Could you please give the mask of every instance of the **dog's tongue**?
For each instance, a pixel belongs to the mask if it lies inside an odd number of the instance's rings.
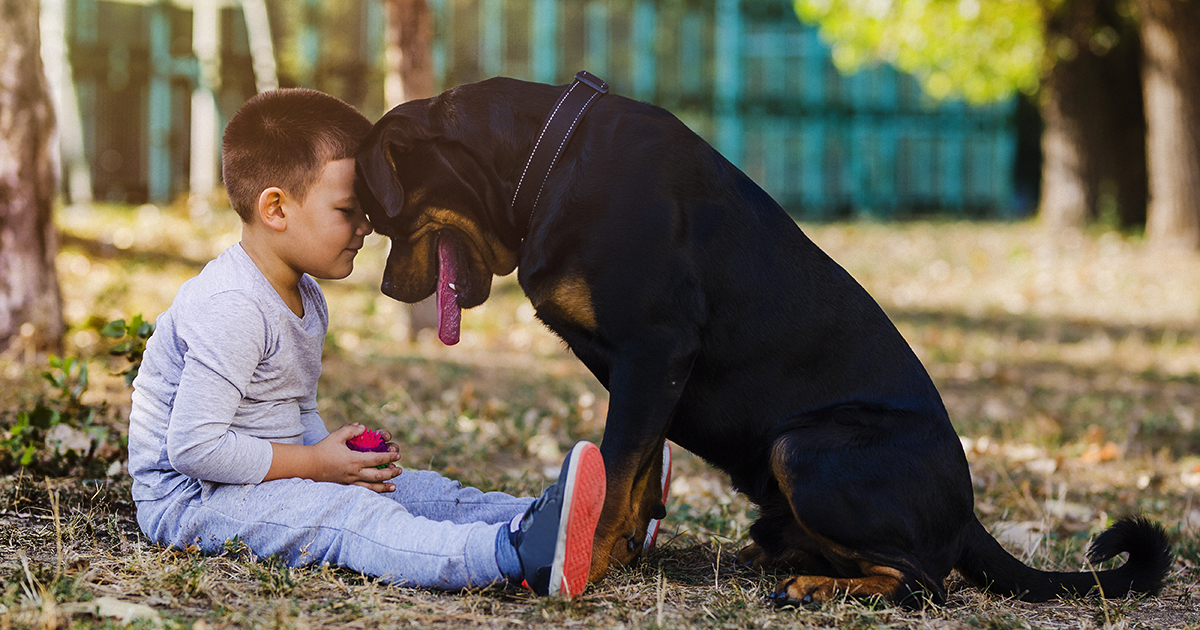
[[[458,268],[458,259],[449,238],[441,238],[438,246],[439,266],[439,279],[437,291],[438,333],[439,338],[445,345],[453,345],[459,342],[460,334],[461,310],[457,302]]]

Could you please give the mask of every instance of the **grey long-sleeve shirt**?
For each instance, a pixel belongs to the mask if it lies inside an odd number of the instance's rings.
[[[321,369],[321,352],[328,325],[327,307],[317,283],[305,274],[300,283],[304,312],[302,319],[293,313],[240,246],[236,243],[181,286],[171,306],[157,318],[155,331],[148,342],[134,387],[129,432],[129,470],[134,479],[133,498],[137,501],[164,498],[187,477],[222,483],[258,483],[265,477],[272,460],[271,442],[313,444],[329,434],[317,412],[316,391]]]

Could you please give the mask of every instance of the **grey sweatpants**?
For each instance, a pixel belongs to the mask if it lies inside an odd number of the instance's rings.
[[[206,553],[220,553],[226,542],[235,538],[260,557],[276,556],[292,566],[320,563],[342,566],[401,585],[453,590],[496,583],[505,580],[495,558],[498,530],[527,509],[534,500],[465,487],[434,472],[406,470],[391,481],[397,490],[382,495],[361,487],[299,479],[274,480],[256,484],[235,485],[204,482],[189,478],[164,499],[137,502],[138,521],[143,532],[157,543],[182,548],[196,545]]]

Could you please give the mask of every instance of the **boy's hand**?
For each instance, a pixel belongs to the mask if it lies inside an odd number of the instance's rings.
[[[395,489],[394,484],[381,483],[400,474],[402,470],[394,464],[399,458],[398,448],[389,443],[388,452],[355,452],[346,446],[345,442],[363,433],[367,429],[360,423],[351,423],[341,427],[313,446],[318,449],[318,458],[329,457],[328,462],[334,467],[331,471],[332,478],[327,480],[339,483],[359,485],[377,492],[389,492]],[[385,442],[391,439],[390,432],[380,431]],[[382,465],[387,467],[382,469],[376,468]]]
[[[340,427],[318,443],[308,446],[273,443],[273,458],[271,466],[264,480],[292,477],[298,477],[327,482],[358,485],[380,493],[394,491],[396,487],[386,481],[400,474],[401,469],[393,463],[399,460],[398,447],[390,443],[388,452],[356,452],[347,447],[345,442],[365,431],[365,427],[357,422]],[[390,439],[390,434],[385,433],[385,440]],[[381,469],[375,467],[387,465]]]

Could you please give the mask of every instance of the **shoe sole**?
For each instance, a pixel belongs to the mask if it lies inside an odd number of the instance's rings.
[[[572,449],[564,490],[562,511],[548,593],[552,596],[574,597],[582,593],[586,587],[590,569],[595,530],[603,508],[606,490],[606,479],[603,459],[597,446],[589,442],[581,442]]]
[[[671,474],[672,454],[670,444],[664,441],[663,458],[663,470],[661,479],[662,491],[662,500],[665,507],[668,496],[671,479]],[[648,524],[647,533],[643,547],[643,553],[649,553],[655,546],[660,524],[660,519],[651,519]]]

